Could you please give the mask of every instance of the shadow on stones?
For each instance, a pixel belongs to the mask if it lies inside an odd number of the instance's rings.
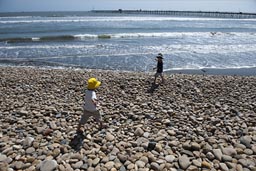
[[[156,145],[156,142],[152,141],[151,140],[148,144],[147,150],[150,151],[154,150]]]
[[[155,90],[159,87],[159,84],[152,83],[151,86],[147,91],[147,93],[149,93],[153,94]]]
[[[71,139],[70,144],[69,142],[70,147],[76,151],[79,151],[83,145],[83,140],[84,140],[86,136],[82,133],[78,133],[73,137],[75,138]]]

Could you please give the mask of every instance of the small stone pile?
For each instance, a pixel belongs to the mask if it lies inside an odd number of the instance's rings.
[[[24,170],[29,171],[37,170],[42,171],[78,171],[83,170],[94,171],[168,171],[189,170],[256,171],[256,77],[193,75],[184,75],[178,74],[166,76],[166,81],[164,85],[152,85],[153,75],[148,73],[138,73],[92,70],[54,69],[22,68],[16,67],[0,67],[0,171]],[[103,120],[106,128],[99,130],[98,125],[91,120],[85,125],[86,131],[78,149],[69,144],[76,135],[76,127],[82,113],[83,97],[86,86],[86,80],[91,77],[95,77],[103,83],[97,91],[97,95],[103,115]]]

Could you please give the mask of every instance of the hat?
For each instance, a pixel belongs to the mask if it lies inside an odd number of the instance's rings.
[[[101,84],[102,83],[96,80],[98,79],[94,78],[90,78],[87,83],[88,83],[87,88],[90,89],[94,89],[98,88]]]
[[[157,54],[156,58],[160,58],[163,59],[163,57],[162,53],[158,53],[158,56]]]

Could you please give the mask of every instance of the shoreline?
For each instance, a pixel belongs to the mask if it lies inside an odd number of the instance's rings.
[[[218,68],[212,68],[194,69],[176,69],[164,71],[165,73],[170,74],[189,74],[206,75],[218,75],[239,76],[256,76],[256,67],[251,67],[253,68],[228,68],[224,69]]]
[[[182,74],[209,75],[233,76],[256,76],[256,67],[247,67],[245,68],[212,68],[192,69],[172,69],[164,70],[164,73],[168,75],[175,74]],[[143,73],[153,73],[155,72],[143,71],[137,71],[117,70],[110,70],[106,69],[88,68],[81,66],[74,66],[64,65],[66,64],[61,65],[54,63],[40,62],[33,66],[34,62],[32,61],[23,62],[17,61],[13,61],[5,60],[7,61],[3,61],[2,66],[0,62],[0,67],[20,67],[27,68],[25,67],[31,68],[29,67],[36,68],[40,68],[45,69],[43,68],[54,69],[62,69],[60,68],[67,69],[71,69],[78,70],[76,69],[87,70],[93,70],[118,72]],[[19,63],[24,63],[24,65],[18,65],[16,64],[21,64]],[[10,65],[6,64],[8,63],[12,64]]]

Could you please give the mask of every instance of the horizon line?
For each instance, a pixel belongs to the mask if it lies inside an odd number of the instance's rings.
[[[164,11],[171,12],[189,12],[193,13],[197,12],[206,13],[224,13],[241,14],[256,14],[256,12],[246,12],[238,11],[240,12],[228,11],[221,11],[211,10],[207,11],[201,10],[167,10],[149,9],[123,9],[119,8],[121,9],[100,9],[86,10],[82,11],[84,10],[73,11],[75,10],[67,10],[59,11],[61,10],[51,11],[10,11],[0,12],[0,14],[3,13],[29,13],[52,12],[86,12],[105,11],[120,12],[120,10],[123,12],[127,12],[131,11],[136,12],[155,11],[164,12]]]

